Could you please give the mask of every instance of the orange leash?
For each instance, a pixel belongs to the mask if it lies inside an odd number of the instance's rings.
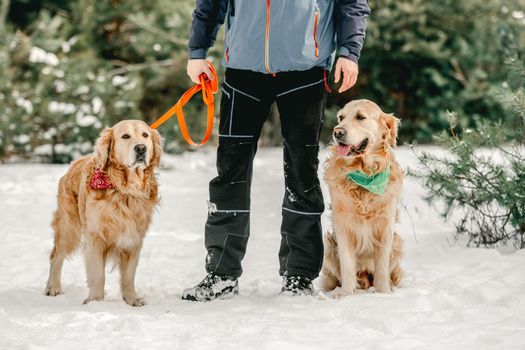
[[[218,80],[216,72],[211,62],[208,62],[213,76],[213,80],[208,79],[204,73],[199,76],[200,84],[195,85],[184,93],[175,105],[174,105],[165,113],[152,124],[150,126],[151,128],[156,129],[175,114],[176,114],[182,136],[187,143],[193,146],[202,146],[207,143],[212,133],[214,117],[214,95],[218,90]],[[205,135],[201,142],[197,144],[191,138],[189,134],[185,118],[183,112],[183,107],[195,94],[202,90],[202,98],[207,107],[207,125]]]

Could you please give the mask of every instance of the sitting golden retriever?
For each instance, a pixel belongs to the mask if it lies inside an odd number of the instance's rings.
[[[334,298],[353,294],[358,286],[365,289],[373,285],[377,292],[387,293],[400,282],[401,276],[400,261],[402,253],[402,240],[394,231],[404,174],[396,160],[393,149],[396,145],[399,120],[392,115],[386,114],[373,102],[366,100],[358,100],[348,103],[338,114],[339,124],[333,129],[334,144],[330,147],[329,156],[325,165],[325,180],[328,185],[331,198],[333,231],[325,236],[325,252],[321,283],[324,290],[329,291],[339,287],[334,293]]]
[[[78,248],[82,239],[85,244],[85,262],[89,294],[84,304],[94,300],[102,300],[104,296],[105,272],[105,265],[109,257],[115,259],[120,269],[122,297],[127,304],[134,306],[142,306],[143,302],[136,294],[134,283],[135,274],[144,237],[152,218],[153,211],[158,202],[158,186],[154,171],[159,164],[162,151],[160,135],[141,120],[126,120],[104,130],[96,144],[94,153],[74,161],[67,172],[59,181],[57,198],[58,204],[52,223],[54,231],[54,247],[50,255],[50,271],[45,294],[55,296],[62,293],[61,284],[61,272],[64,259]]]

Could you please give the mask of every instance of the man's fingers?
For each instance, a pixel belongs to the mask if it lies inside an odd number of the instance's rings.
[[[354,86],[356,84],[358,76],[357,74],[354,74],[352,77],[350,84],[350,88]]]
[[[209,80],[213,80],[213,75],[211,70],[208,65],[207,63],[203,69],[204,73],[205,73]]]
[[[193,69],[189,66],[188,66],[187,70],[187,74],[193,83],[199,83],[199,79],[198,74],[195,73]]]
[[[335,79],[334,82],[337,83],[340,81],[341,73],[342,68],[341,67],[337,62],[336,65],[334,78]]]
[[[191,75],[190,77],[193,83],[198,84],[200,84],[199,77],[198,75]]]
[[[344,72],[343,81],[343,82],[339,90],[339,93],[341,93],[347,90],[351,87],[350,83],[352,78],[351,74],[347,71],[348,72]]]
[[[200,84],[200,78],[201,74],[205,74],[209,80],[213,80],[213,74],[208,62],[203,59],[189,59],[187,66],[187,73],[193,83]]]

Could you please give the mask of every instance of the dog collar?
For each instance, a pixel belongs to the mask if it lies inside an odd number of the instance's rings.
[[[379,195],[383,195],[385,192],[388,184],[391,171],[390,168],[390,163],[388,163],[384,171],[373,175],[367,175],[366,173],[359,171],[354,171],[347,173],[347,178],[359,186],[364,188],[370,192]]]
[[[96,169],[91,179],[89,184],[89,188],[93,190],[103,190],[112,189],[116,187],[110,182],[110,181],[106,174],[105,174],[103,170],[99,169]]]

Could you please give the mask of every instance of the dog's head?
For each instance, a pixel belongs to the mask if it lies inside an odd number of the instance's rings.
[[[366,154],[370,150],[388,147],[395,147],[397,142],[397,133],[399,120],[392,115],[384,113],[375,103],[368,100],[355,100],[345,105],[337,114],[338,120],[338,125],[334,128],[333,135],[333,140],[337,156],[358,156]]]
[[[140,120],[125,120],[118,123],[111,128],[106,128],[97,141],[95,149],[95,155],[96,167],[102,169],[106,168],[109,162],[119,166],[134,169],[138,167],[144,169],[148,167],[155,167],[159,165],[162,153],[161,138],[157,130],[151,128],[144,122]]]

